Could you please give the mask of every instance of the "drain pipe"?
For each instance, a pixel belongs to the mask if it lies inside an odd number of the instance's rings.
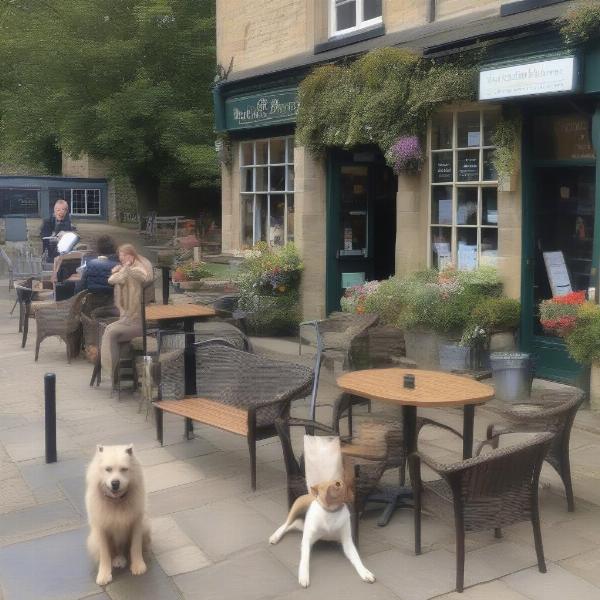
[[[427,8],[426,22],[429,23],[434,22],[436,18],[436,0],[429,0],[429,2]]]

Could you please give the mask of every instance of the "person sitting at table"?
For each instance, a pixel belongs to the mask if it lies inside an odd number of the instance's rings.
[[[71,222],[69,212],[69,204],[63,199],[58,199],[55,203],[53,209],[53,215],[43,221],[40,233],[42,239],[43,249],[47,254],[47,262],[52,262],[57,253],[56,243],[51,243],[51,241],[43,238],[56,237],[59,232],[64,231],[74,231],[75,229]]]
[[[119,262],[115,242],[109,235],[102,235],[97,240],[97,254],[86,256],[82,259],[83,265],[77,269],[80,273],[80,278],[75,285],[75,293],[79,293],[80,291],[87,290],[93,293],[113,295],[113,286],[108,283],[110,277],[113,269]]]
[[[114,287],[115,304],[119,310],[120,318],[106,327],[101,344],[101,365],[104,371],[109,374],[112,383],[114,383],[114,369],[119,359],[119,345],[141,335],[142,331],[141,306],[142,294],[146,285],[153,281],[153,268],[149,260],[138,254],[134,246],[130,244],[124,244],[118,248],[119,263],[112,270],[108,283]]]

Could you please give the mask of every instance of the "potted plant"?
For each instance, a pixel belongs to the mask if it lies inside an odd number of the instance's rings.
[[[182,289],[187,290],[197,290],[202,288],[202,279],[211,276],[211,272],[208,269],[206,263],[193,261],[177,266],[173,275],[173,281],[179,284]]]
[[[577,291],[542,301],[539,306],[541,324],[546,332],[561,337],[565,337],[575,328],[579,308],[585,303],[585,291]]]
[[[566,334],[566,344],[568,352],[575,360],[581,364],[590,366],[590,407],[595,411],[600,411],[600,306],[586,301],[578,307],[574,325],[569,330]]]
[[[415,135],[409,136],[402,136],[391,146],[386,154],[386,159],[397,175],[404,173],[418,173],[421,169],[423,161],[423,152],[419,138]]]
[[[259,242],[253,249],[247,252],[239,270],[237,281],[239,287],[240,297],[238,307],[248,313],[247,322],[249,330],[256,335],[285,335],[295,332],[300,321],[299,292],[300,279],[303,268],[300,256],[292,243],[282,247],[270,247],[264,242]]]

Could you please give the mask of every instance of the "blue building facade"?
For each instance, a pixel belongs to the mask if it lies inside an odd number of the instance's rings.
[[[68,202],[72,216],[77,220],[108,220],[108,180],[101,178],[83,178],[48,176],[0,176],[0,217],[8,215],[24,215],[35,218],[45,218],[52,214],[53,205],[59,199],[63,199]]]

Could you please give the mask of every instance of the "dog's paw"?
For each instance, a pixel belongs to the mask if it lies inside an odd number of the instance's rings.
[[[97,585],[101,586],[105,586],[111,582],[112,580],[112,573],[109,571],[99,571],[96,580]]]
[[[115,557],[114,557],[112,561],[112,564],[113,568],[124,568],[127,564],[127,560],[123,555],[119,555]]]
[[[366,569],[360,573],[360,576],[362,580],[366,582],[371,583],[375,582],[375,576],[368,570]]]
[[[278,533],[279,532],[276,532],[270,536],[269,541],[270,544],[276,544],[280,541],[281,537]]]
[[[140,561],[132,562],[131,567],[131,573],[134,575],[140,575],[144,574],[147,570],[147,566],[143,560]]]
[[[310,584],[310,578],[307,572],[306,574],[301,573],[298,580],[300,585],[305,588],[307,588]]]

